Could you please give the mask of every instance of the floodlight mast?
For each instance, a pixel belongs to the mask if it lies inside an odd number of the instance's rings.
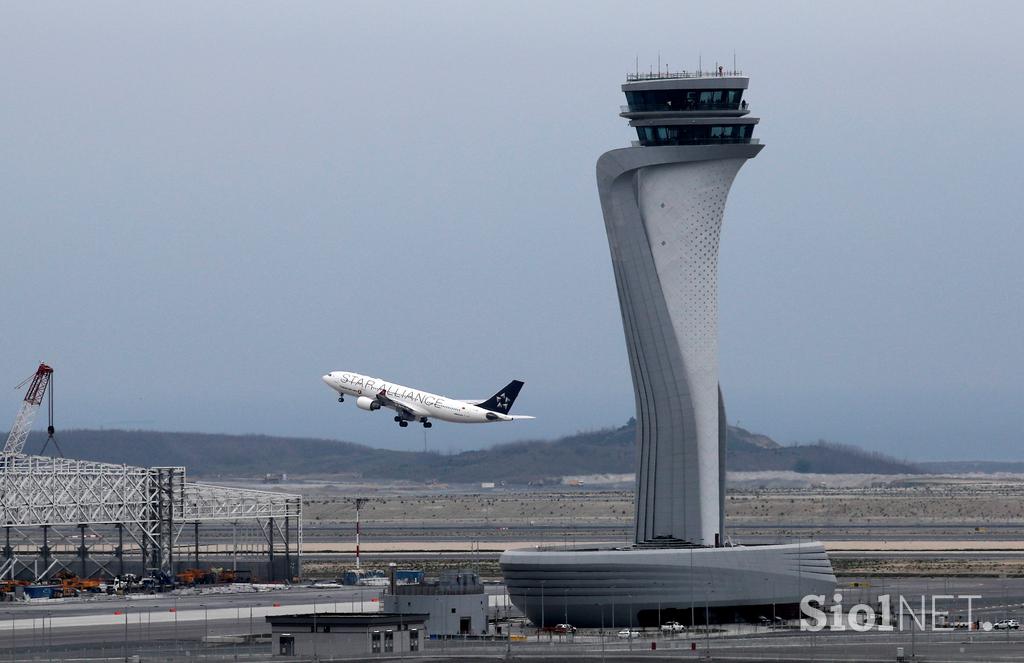
[[[53,369],[42,362],[35,373],[25,381],[21,383],[19,387],[30,381],[29,387],[3,450],[3,455],[14,455],[21,454],[30,431],[36,414],[42,402],[52,378]]]

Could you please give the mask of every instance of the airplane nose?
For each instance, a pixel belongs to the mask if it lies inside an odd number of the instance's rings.
[[[326,374],[322,376],[322,380],[330,386],[331,382],[332,377],[330,374]]]

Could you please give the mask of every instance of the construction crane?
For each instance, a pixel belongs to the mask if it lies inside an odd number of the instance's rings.
[[[52,379],[53,369],[42,362],[35,373],[17,386],[19,388],[30,383],[22,404],[3,450],[3,455],[12,455],[21,454],[30,431],[36,414],[46,394]],[[53,420],[53,401],[51,388],[49,403],[49,415],[48,435],[52,440],[54,431]]]

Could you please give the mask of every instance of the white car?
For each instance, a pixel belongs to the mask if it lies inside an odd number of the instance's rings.
[[[993,624],[993,629],[1004,630],[1016,630],[1020,628],[1019,622],[1015,619],[1007,619],[998,621]]]
[[[664,633],[673,633],[684,632],[686,629],[686,627],[678,622],[674,621],[671,621],[661,625],[660,630]]]
[[[623,629],[617,633],[617,637],[623,639],[631,639],[640,637],[640,632],[635,630]]]

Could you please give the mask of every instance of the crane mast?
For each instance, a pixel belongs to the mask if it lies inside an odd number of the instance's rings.
[[[4,455],[21,454],[32,426],[33,421],[46,393],[52,377],[53,369],[42,362],[35,373],[18,387],[30,381],[29,387],[3,450]]]

